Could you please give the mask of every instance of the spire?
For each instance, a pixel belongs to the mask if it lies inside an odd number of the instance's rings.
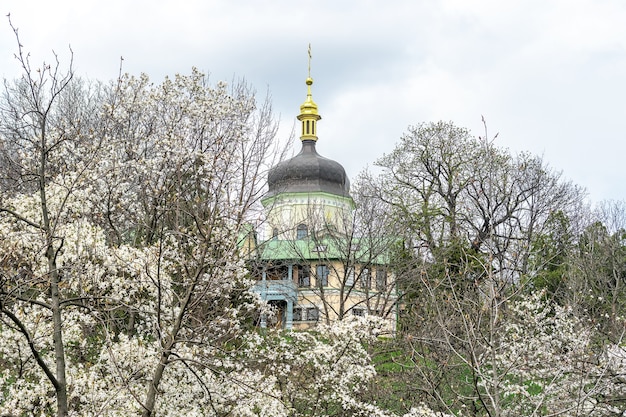
[[[308,76],[306,80],[307,90],[307,96],[305,102],[300,107],[300,113],[297,117],[302,123],[302,129],[301,140],[304,141],[308,140],[317,141],[317,130],[316,125],[317,121],[321,119],[321,117],[318,113],[317,104],[312,100],[311,85],[313,84],[313,80],[311,77],[311,61],[312,57],[310,44],[309,43],[308,53],[309,57],[308,70]]]

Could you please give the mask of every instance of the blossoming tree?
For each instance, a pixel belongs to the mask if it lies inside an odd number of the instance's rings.
[[[0,204],[0,301],[2,344],[0,350],[2,393],[1,405],[6,411],[32,410],[64,416],[73,412],[114,413],[116,403],[123,414],[133,405],[145,415],[154,415],[160,400],[165,405],[169,374],[182,367],[202,386],[213,354],[240,332],[259,305],[247,289],[246,272],[237,256],[241,229],[253,210],[262,186],[264,164],[272,145],[275,131],[268,102],[259,106],[246,85],[210,87],[205,76],[197,72],[155,85],[146,78],[121,77],[114,85],[89,87],[75,79],[72,67],[63,73],[59,62],[34,69],[20,44],[17,56],[24,76],[14,83],[6,82],[1,111],[2,198]]]

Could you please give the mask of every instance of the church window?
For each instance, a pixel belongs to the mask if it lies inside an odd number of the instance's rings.
[[[319,321],[319,309],[314,306],[309,307],[295,307],[293,310],[293,322],[302,321]]]
[[[317,265],[316,270],[316,275],[317,285],[320,287],[324,287],[328,286],[328,283],[329,269],[327,265]]]
[[[306,320],[309,321],[318,321],[319,319],[319,309],[316,307],[306,308],[307,314]]]
[[[298,240],[306,238],[308,235],[308,229],[306,225],[304,224],[300,224],[297,226],[296,233],[296,239],[298,239]]]
[[[354,267],[348,267],[347,271],[346,272],[346,280],[345,284],[347,288],[352,288],[354,285],[355,272]]]
[[[360,278],[361,288],[371,288],[371,277],[370,272],[368,268],[363,268],[361,271]]]
[[[376,289],[379,291],[383,291],[386,289],[387,283],[387,273],[386,269],[382,267],[378,267],[376,270]]]
[[[293,311],[293,321],[302,321],[302,309],[300,308],[294,308]]]
[[[301,287],[310,287],[310,267],[307,265],[299,265],[298,268],[298,286]]]

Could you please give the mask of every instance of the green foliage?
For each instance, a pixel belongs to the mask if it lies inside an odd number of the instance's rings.
[[[618,340],[622,337],[623,327],[626,320],[626,249],[626,233],[623,228],[611,233],[603,223],[598,221],[592,224],[585,229],[579,239],[576,252],[572,260],[574,267],[576,281],[572,285],[581,308],[589,314],[599,325],[603,333],[613,340]]]
[[[546,231],[542,234],[538,235],[532,243],[531,256],[531,277],[532,289],[545,292],[546,296],[563,302],[564,291],[568,274],[568,262],[573,244],[573,238],[570,228],[570,220],[563,211],[556,211],[551,213],[545,224]]]
[[[448,351],[446,355],[431,343],[423,343],[416,340],[399,340],[379,341],[374,347],[373,362],[376,366],[377,374],[375,381],[370,386],[369,395],[378,404],[397,413],[402,413],[418,404],[426,404],[429,408],[444,413],[454,412],[463,414],[463,410],[473,409],[475,415],[485,415],[483,406],[476,400],[475,389],[475,376],[470,366]]]

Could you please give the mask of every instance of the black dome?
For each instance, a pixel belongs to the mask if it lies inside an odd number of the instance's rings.
[[[269,170],[268,183],[269,189],[267,197],[286,192],[325,192],[341,196],[349,197],[349,180],[343,167],[337,162],[320,156],[315,149],[315,140],[304,140],[299,154],[292,158],[282,162]]]

